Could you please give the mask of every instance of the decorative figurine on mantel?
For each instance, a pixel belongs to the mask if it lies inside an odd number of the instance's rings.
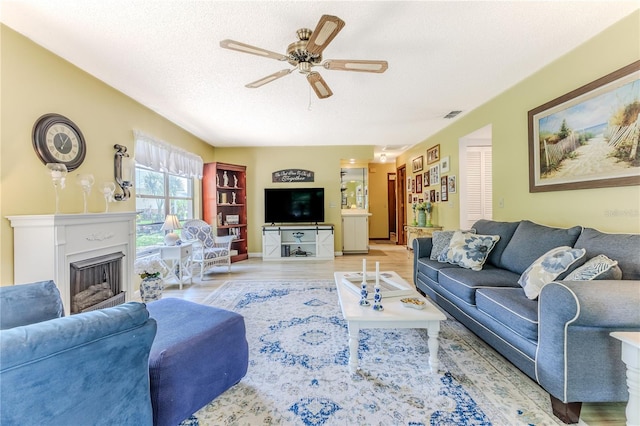
[[[229,180],[226,169],[223,173],[223,185],[224,187],[228,187],[229,185]]]
[[[302,243],[302,240],[301,240],[304,235],[304,232],[296,231],[298,232],[294,232],[292,235],[296,241],[298,243]]]

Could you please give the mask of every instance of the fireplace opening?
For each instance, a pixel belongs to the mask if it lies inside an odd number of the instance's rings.
[[[125,293],[122,289],[122,263],[123,253],[118,252],[70,263],[70,286],[71,314],[79,313],[118,305],[125,302]]]

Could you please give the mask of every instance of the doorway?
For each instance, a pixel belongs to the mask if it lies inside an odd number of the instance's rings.
[[[396,215],[396,190],[395,186],[396,182],[396,173],[387,173],[387,200],[388,222],[388,236],[392,241],[396,242],[398,237],[397,238]]]
[[[406,197],[407,197],[405,184],[406,180],[406,165],[402,165],[397,170],[396,176],[397,210],[396,222],[397,232],[397,236],[396,245],[406,245],[405,225],[406,217]]]
[[[459,191],[460,195],[460,229],[470,229],[478,219],[492,219],[492,126],[488,125],[459,139],[460,175]]]

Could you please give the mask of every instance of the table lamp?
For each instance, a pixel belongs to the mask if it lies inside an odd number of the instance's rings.
[[[182,228],[181,227],[180,223],[176,215],[172,214],[168,214],[165,219],[165,221],[161,229],[161,230],[166,231],[170,231],[164,236],[164,241],[165,245],[170,246],[176,245],[176,243],[179,239],[179,236],[172,231]]]

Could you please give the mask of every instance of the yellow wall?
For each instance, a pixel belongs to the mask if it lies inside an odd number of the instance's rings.
[[[493,142],[493,218],[497,220],[512,221],[524,219],[555,226],[569,226],[577,224],[596,228],[606,232],[640,232],[640,188],[636,186],[533,193],[529,193],[529,171],[527,116],[528,111],[640,59],[640,12],[635,12],[571,52],[536,72],[526,79],[480,107],[462,116],[454,123],[437,134],[423,141],[399,157],[397,164],[407,163],[407,170],[411,171],[411,160],[419,155],[426,155],[426,149],[440,143],[441,156],[451,156],[451,170],[448,174],[459,176],[458,153],[458,142],[460,138],[487,125],[492,124]],[[434,222],[452,230],[459,226],[459,205],[458,194],[449,197],[454,203],[441,203],[435,208]],[[498,201],[504,198],[504,208],[499,208]]]
[[[81,213],[83,208],[81,191],[74,181],[77,173],[90,173],[94,175],[96,184],[88,200],[88,211],[93,212],[104,211],[104,199],[97,189],[102,182],[113,181],[114,143],[123,144],[133,152],[133,130],[138,129],[210,159],[214,148],[145,107],[3,25],[0,28],[1,40],[1,83],[0,176],[0,257],[1,261],[0,284],[5,285],[13,283],[13,233],[6,216],[26,214],[52,214],[55,209],[54,188],[45,167],[36,155],[31,143],[31,134],[34,123],[41,115],[51,112],[60,113],[75,122],[83,133],[87,143],[87,151],[84,163],[68,175],[66,188],[60,192],[60,209],[62,213]],[[110,211],[135,211],[135,200],[110,204]]]
[[[249,253],[254,254],[262,253],[261,227],[264,223],[264,188],[290,187],[294,186],[319,187],[325,188],[325,222],[336,225],[334,244],[336,251],[341,251],[342,243],[340,178],[341,160],[352,158],[373,158],[373,148],[369,146],[295,147],[288,147],[216,148],[216,161],[243,165],[247,165],[247,185],[249,238]],[[290,184],[272,183],[272,173],[279,170],[292,168],[309,170],[315,172],[315,181],[311,183]]]

